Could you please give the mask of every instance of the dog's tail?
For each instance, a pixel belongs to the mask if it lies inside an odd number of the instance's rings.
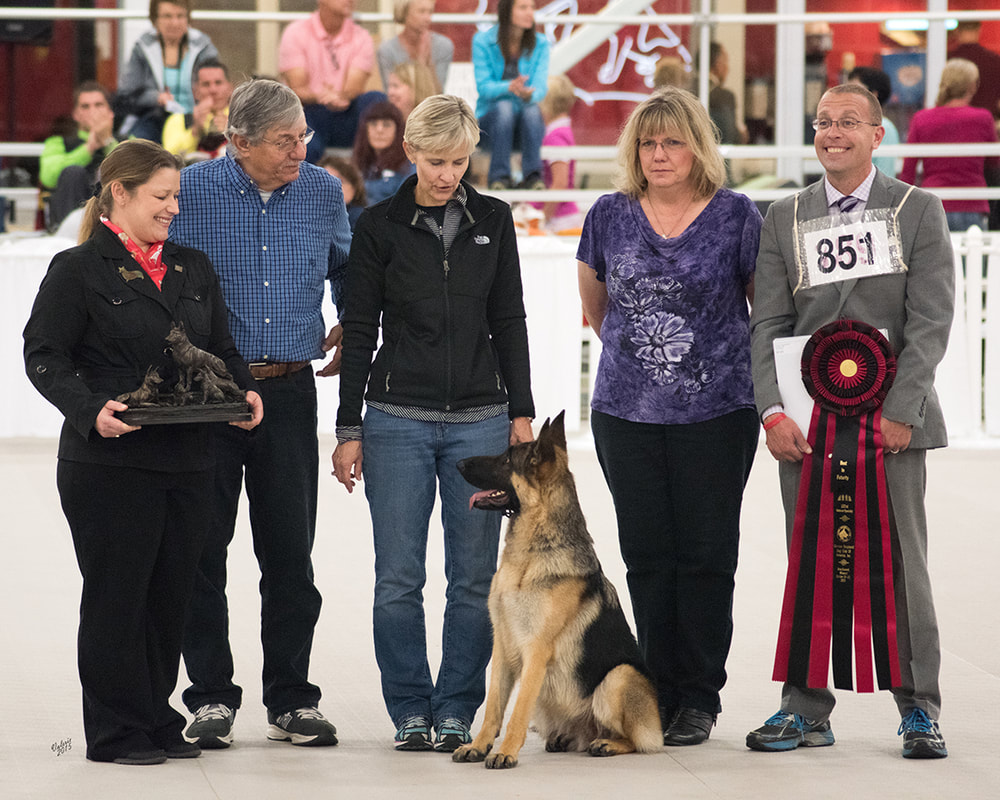
[[[655,690],[647,677],[630,664],[620,664],[608,673],[594,692],[593,703],[595,716],[602,725],[629,740],[637,751],[643,753],[659,752],[663,746],[663,736]]]

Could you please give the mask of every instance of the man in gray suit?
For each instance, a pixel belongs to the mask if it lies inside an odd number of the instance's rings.
[[[903,757],[940,759],[948,754],[937,723],[940,709],[938,632],[927,567],[927,539],[924,500],[926,450],[948,444],[943,416],[933,385],[935,369],[946,349],[954,305],[954,261],[944,213],[938,198],[879,173],[872,165],[872,154],[883,138],[881,108],[876,98],[861,85],[840,85],[824,93],[817,110],[815,148],[826,178],[771,206],[763,225],[755,279],[756,290],[751,322],[753,374],[757,407],[765,424],[767,447],[778,463],[788,542],[794,521],[801,460],[813,451],[799,426],[784,414],[776,373],[773,340],[782,337],[808,335],[836,319],[856,319],[887,332],[897,359],[897,374],[882,406],[881,429],[885,451],[885,474],[898,534],[892,548],[901,685],[892,690],[902,718]],[[754,750],[777,751],[835,743],[829,719],[835,700],[831,690],[784,684],[780,711],[747,736],[747,746]]]

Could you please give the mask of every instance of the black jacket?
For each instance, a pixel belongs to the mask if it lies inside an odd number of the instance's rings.
[[[419,222],[414,196],[417,177],[411,175],[394,196],[365,210],[357,224],[348,261],[345,297],[343,356],[337,426],[361,426],[362,392],[368,401],[449,411],[509,402],[509,417],[533,416],[526,324],[516,238],[509,206],[497,199],[483,196],[463,182],[467,194],[466,215],[446,259],[442,241]],[[383,343],[372,363],[380,325]]]
[[[225,306],[214,270],[206,254],[166,241],[161,259],[167,268],[160,292],[111,231],[101,224],[87,242],[55,255],[43,280],[24,331],[26,373],[38,391],[65,415],[58,455],[65,460],[166,471],[203,470],[215,462],[210,448],[205,446],[206,425],[155,425],[115,438],[102,438],[93,427],[99,411],[108,400],[139,387],[150,364],[161,368],[160,373],[172,384],[172,363],[165,351],[164,339],[174,321],[183,323],[191,343],[222,358],[238,385],[245,389],[255,385],[230,336]]]

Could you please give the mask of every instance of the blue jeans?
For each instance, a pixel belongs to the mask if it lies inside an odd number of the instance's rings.
[[[542,164],[540,150],[545,131],[545,124],[538,104],[519,105],[510,100],[499,100],[478,120],[485,137],[484,145],[491,150],[488,183],[511,176],[510,158],[512,150],[519,144],[522,156],[522,173],[525,178],[534,173],[542,174]]]
[[[402,419],[369,407],[363,423],[363,478],[372,518],[375,552],[374,643],[386,707],[395,726],[412,715],[425,715],[436,724],[449,716],[471,723],[485,696],[485,671],[493,648],[487,601],[498,554],[500,514],[469,508],[469,498],[475,490],[460,474],[455,464],[465,457],[501,453],[508,445],[509,423],[505,415],[473,424],[435,423]],[[423,592],[426,576],[426,544],[436,488],[440,491],[447,581],[441,664],[436,681],[432,680],[427,655]]]
[[[353,146],[360,119],[365,110],[374,103],[387,100],[386,96],[383,92],[373,91],[364,93],[356,97],[347,108],[341,111],[333,111],[321,104],[310,104],[303,106],[307,125],[315,131],[315,135],[307,147],[306,162],[317,163],[323,156],[325,149],[329,147],[349,148]]]
[[[974,225],[979,227],[981,230],[986,231],[988,227],[988,214],[980,212],[946,212],[946,217],[949,231],[954,232],[964,232]]]

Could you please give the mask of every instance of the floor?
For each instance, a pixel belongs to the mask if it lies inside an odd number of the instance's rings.
[[[311,676],[325,691],[321,707],[339,728],[341,746],[314,750],[266,741],[264,709],[260,706],[257,572],[244,516],[231,555],[232,642],[246,699],[236,721],[236,742],[230,749],[156,767],[128,767],[90,763],[84,757],[79,688],[75,670],[75,629],[80,580],[54,486],[55,441],[0,438],[0,471],[6,534],[0,568],[0,798],[7,800],[64,798],[230,800],[317,795],[334,798],[602,798],[615,796],[707,800],[808,796],[812,798],[1000,798],[1000,750],[994,737],[1000,691],[999,546],[993,493],[1000,473],[1000,451],[973,443],[930,454],[928,504],[931,523],[931,557],[943,644],[943,729],[952,755],[944,761],[912,762],[900,758],[896,708],[888,695],[873,697],[841,693],[833,722],[837,746],[778,754],[753,753],[744,747],[744,735],[778,708],[778,691],[769,680],[785,565],[775,466],[762,448],[747,488],[735,609],[736,627],[722,714],[709,742],[694,748],[667,748],[654,755],[597,759],[581,754],[548,755],[532,733],[515,770],[495,773],[433,753],[395,753],[391,745],[392,730],[382,704],[371,642],[372,553],[366,504],[361,491],[349,497],[331,477],[323,475],[319,532],[314,561],[325,608],[315,636]],[[570,442],[570,460],[604,569],[624,596],[625,581],[617,546],[610,500],[587,435]],[[440,537],[433,534],[426,600],[429,620],[440,620],[443,600]],[[322,441],[325,464],[334,443]]]

